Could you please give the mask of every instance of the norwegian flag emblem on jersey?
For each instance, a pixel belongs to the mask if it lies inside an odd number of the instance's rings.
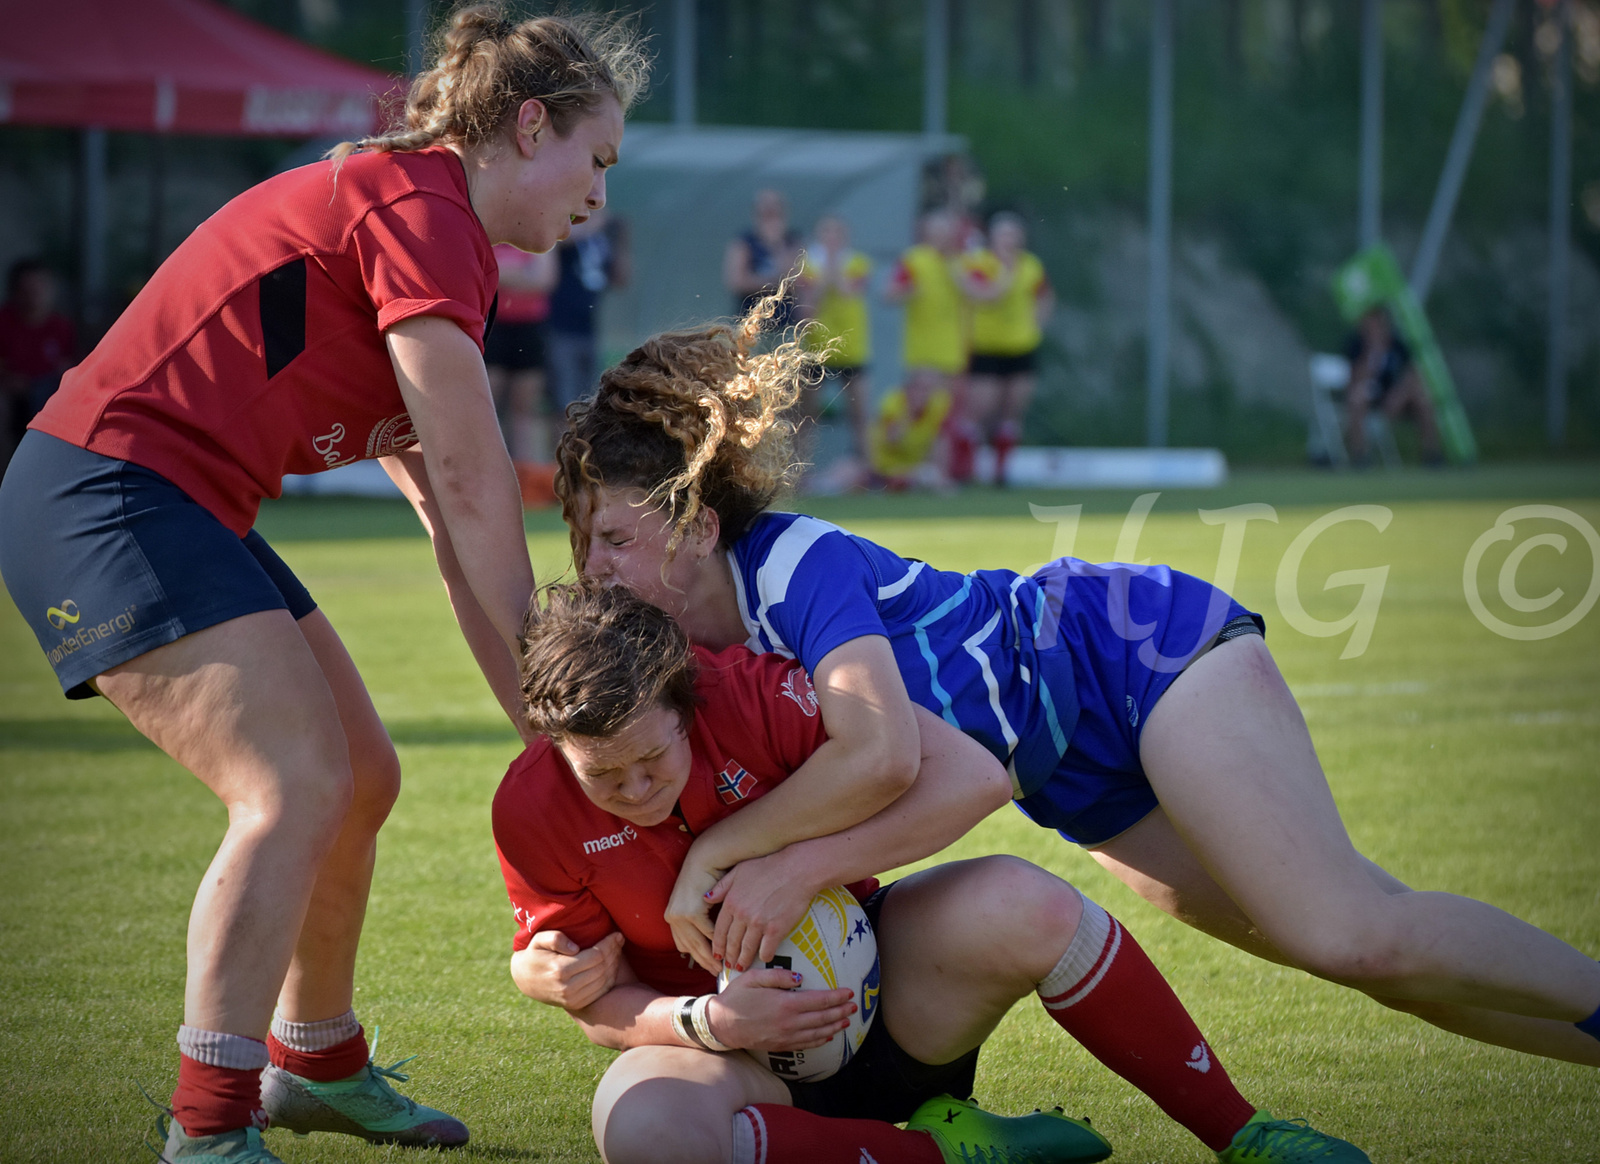
[[[757,784],[757,780],[735,761],[730,760],[717,779],[716,786],[719,797],[726,803],[731,804],[746,799]]]

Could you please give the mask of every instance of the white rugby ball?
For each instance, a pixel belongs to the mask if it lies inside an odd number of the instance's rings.
[[[878,1010],[880,970],[875,937],[870,923],[855,897],[841,885],[819,892],[793,931],[779,944],[773,957],[763,967],[789,969],[803,975],[802,989],[852,989],[857,1007],[847,1027],[822,1046],[805,1050],[751,1052],[777,1076],[791,1082],[819,1081],[835,1074],[849,1062],[864,1041]],[[719,990],[724,990],[739,972],[724,969],[719,976]]]

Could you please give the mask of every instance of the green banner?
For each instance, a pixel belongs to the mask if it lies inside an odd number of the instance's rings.
[[[1471,427],[1425,313],[1406,280],[1393,253],[1385,244],[1379,243],[1362,251],[1337,270],[1333,284],[1334,297],[1345,320],[1354,323],[1373,306],[1387,307],[1404,342],[1409,347],[1425,387],[1433,402],[1444,449],[1453,463],[1466,464],[1477,460],[1477,446]]]

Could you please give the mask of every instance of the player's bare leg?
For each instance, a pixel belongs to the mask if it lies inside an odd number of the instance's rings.
[[[1560,940],[1492,906],[1446,893],[1403,891],[1379,882],[1344,830],[1300,712],[1263,642],[1254,635],[1221,644],[1194,662],[1151,711],[1140,747],[1144,766],[1175,832],[1263,938],[1290,963],[1384,999],[1484,1009],[1567,1023],[1583,1020],[1600,1005],[1600,965]],[[1139,856],[1127,833],[1101,848],[1105,857],[1137,870]],[[1551,1046],[1535,1052],[1560,1056],[1561,1047]]]
[[[592,1127],[595,1143],[608,1164],[725,1164],[732,1159],[734,1113],[756,1104],[791,1105],[787,1086],[745,1053],[715,1054],[686,1047],[654,1046],[629,1049],[617,1058],[603,1076],[592,1103]]]
[[[263,1040],[292,954],[317,871],[337,834],[352,796],[348,750],[331,691],[306,640],[286,610],[245,615],[179,639],[98,676],[96,687],[143,733],[214,792],[228,808],[229,828],[196,896],[189,929],[185,1019],[186,1025]]]
[[[1291,961],[1268,940],[1218,884],[1178,834],[1160,807],[1135,826],[1092,853],[1096,860],[1146,900],[1182,922],[1265,960],[1291,966]],[[1458,1005],[1396,999],[1367,991],[1378,1003],[1413,1015],[1456,1034],[1507,1048],[1600,1067],[1600,1044],[1568,1023]],[[1372,861],[1361,858],[1369,874],[1385,893],[1408,893],[1412,890]]]
[[[399,794],[401,772],[394,748],[349,654],[325,615],[318,609],[299,621],[299,626],[331,690],[347,743],[355,793],[342,827],[319,872],[292,961],[278,1001],[279,1015],[292,1022],[316,1022],[344,1014],[352,1005],[355,961],[374,867],[377,834]]]

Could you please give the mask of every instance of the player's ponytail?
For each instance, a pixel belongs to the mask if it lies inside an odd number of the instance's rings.
[[[761,298],[744,318],[699,329],[654,335],[601,376],[597,393],[568,407],[569,427],[557,446],[555,488],[572,535],[575,561],[580,571],[585,565],[587,499],[595,487],[638,488],[675,518],[668,557],[706,507],[717,512],[723,545],[735,542],[792,482],[794,424],[786,414],[807,385],[816,383],[831,347],[808,351],[792,333],[767,351],[758,350],[763,332],[778,313],[788,289],[787,279],[772,295]]]
[[[435,35],[435,64],[415,79],[407,96],[403,124],[390,132],[340,144],[328,153],[339,164],[355,150],[407,152],[446,142],[474,147],[490,140],[507,125],[525,100],[538,99],[546,104],[553,132],[563,137],[607,95],[615,97],[625,112],[638,99],[647,80],[649,62],[635,28],[624,19],[592,13],[545,17],[512,23],[503,4],[488,3],[462,7]]]

